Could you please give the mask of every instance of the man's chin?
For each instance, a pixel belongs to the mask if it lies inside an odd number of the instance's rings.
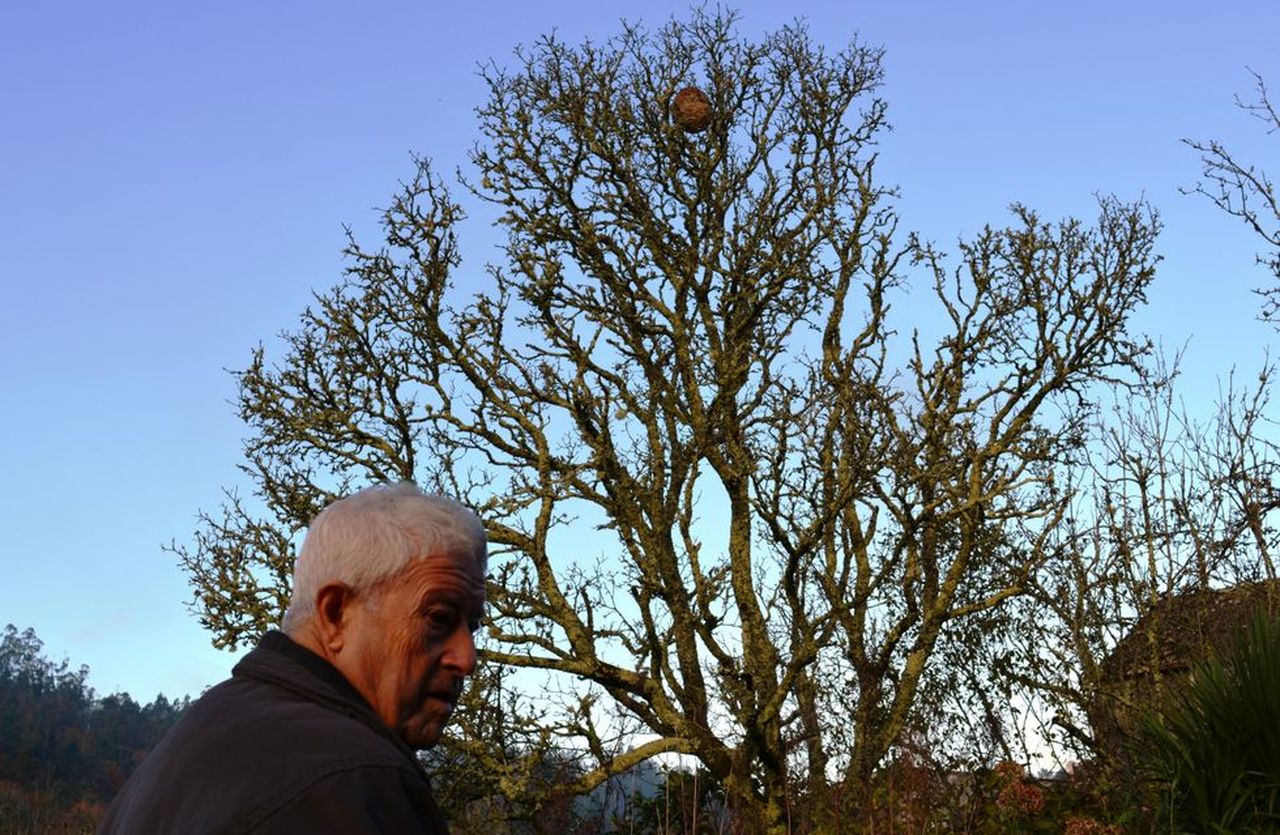
[[[404,742],[415,750],[426,750],[435,746],[438,742],[441,735],[441,729],[438,725],[408,729],[401,735]]]
[[[428,710],[411,718],[402,725],[401,737],[409,745],[417,750],[424,750],[434,746],[439,741],[443,728],[447,723],[453,710],[453,703],[445,702],[435,703],[434,699]]]

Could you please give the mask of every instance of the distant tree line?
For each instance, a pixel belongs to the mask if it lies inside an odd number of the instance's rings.
[[[100,696],[87,684],[88,667],[72,667],[68,660],[54,661],[45,656],[42,642],[31,628],[21,630],[9,623],[0,638],[0,834],[90,831],[124,781],[187,708],[190,699],[171,700],[162,695],[142,706],[126,692]]]

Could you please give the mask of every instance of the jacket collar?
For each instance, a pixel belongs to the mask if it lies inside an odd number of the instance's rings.
[[[336,668],[323,658],[297,643],[280,631],[271,630],[262,637],[257,647],[236,664],[232,671],[233,677],[246,677],[269,683],[293,692],[309,700],[361,722],[391,742],[406,755],[425,776],[425,771],[415,751],[387,727],[360,693]]]

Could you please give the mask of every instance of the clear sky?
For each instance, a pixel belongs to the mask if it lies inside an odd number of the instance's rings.
[[[215,508],[224,487],[248,486],[237,470],[242,436],[229,369],[243,367],[253,346],[292,326],[312,293],[340,277],[344,222],[371,240],[374,212],[412,170],[409,153],[426,154],[451,169],[476,137],[472,108],[482,101],[477,62],[508,62],[512,46],[555,28],[565,40],[605,39],[624,17],[657,25],[690,7],[680,2],[450,2],[291,0],[178,3],[155,0],[48,0],[6,4],[0,12],[0,573],[0,622],[35,628],[50,654],[88,665],[98,691],[127,690],[140,700],[197,693],[226,675],[235,656],[216,652],[187,607],[187,582],[161,544],[190,539],[197,508]],[[1279,141],[1233,107],[1232,96],[1252,94],[1248,66],[1269,78],[1280,97],[1280,4],[1275,0],[1222,0],[1212,6],[1159,0],[810,2],[796,3],[742,2],[742,33],[755,36],[803,15],[817,39],[836,48],[853,37],[884,46],[892,133],[884,142],[882,174],[903,188],[902,223],[944,244],[1007,219],[1006,205],[1020,200],[1050,218],[1092,214],[1095,192],[1148,200],[1164,214],[1163,267],[1141,326],[1173,348],[1189,341],[1186,396],[1207,402],[1228,368],[1255,369],[1276,335],[1257,323],[1255,240],[1205,202],[1178,194],[1198,177],[1197,156],[1178,139],[1217,137],[1280,176]],[[463,264],[459,282],[484,281],[482,251]]]

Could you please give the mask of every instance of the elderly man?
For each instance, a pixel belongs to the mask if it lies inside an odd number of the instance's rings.
[[[435,745],[456,704],[464,679],[477,665],[473,636],[483,611],[486,546],[483,528],[473,513],[451,499],[427,495],[409,484],[369,488],[329,505],[314,519],[295,565],[293,595],[280,632],[271,631],[233,670],[232,677],[204,694],[133,775],[110,808],[100,833],[444,833],[448,831],[414,750]]]

